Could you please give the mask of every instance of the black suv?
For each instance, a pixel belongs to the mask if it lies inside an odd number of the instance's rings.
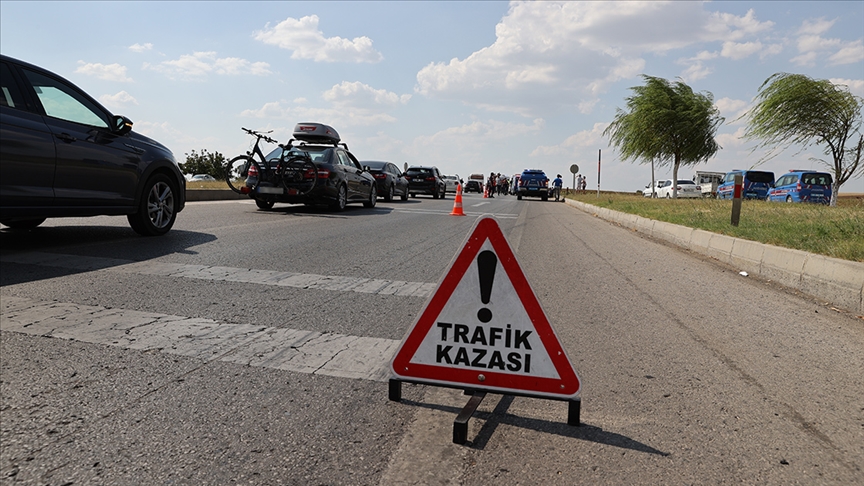
[[[11,228],[34,229],[48,218],[106,215],[126,215],[133,230],[144,236],[164,235],[172,228],[177,215],[185,206],[185,180],[170,150],[157,142],[131,130],[132,122],[125,117],[112,114],[84,92],[66,80],[44,69],[0,55],[0,187],[0,223]]]
[[[519,180],[519,184],[517,192],[517,199],[520,200],[525,196],[539,197],[544,201],[548,201],[549,191],[548,184],[549,180],[544,171],[540,169],[525,169],[521,174]]]
[[[434,199],[445,198],[446,190],[446,183],[436,166],[412,166],[407,169],[405,176],[409,182],[408,191],[412,198],[419,194],[432,195]]]

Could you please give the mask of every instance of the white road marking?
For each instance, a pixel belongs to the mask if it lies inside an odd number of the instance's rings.
[[[0,314],[0,330],[139,350],[152,350],[209,361],[231,362],[249,366],[277,369],[295,372],[383,382],[390,378],[389,363],[400,342],[395,340],[242,324],[228,324],[206,319],[58,302],[49,302],[13,296],[3,296]]]
[[[487,201],[485,202],[481,202],[476,204],[472,204],[471,207],[476,207],[488,204],[490,203]]]
[[[118,259],[38,252],[23,253],[0,256],[0,262],[25,264],[84,270],[104,270],[113,272],[235,282],[309,289],[314,289],[427,298],[434,290],[437,283],[399,281],[341,276],[332,276],[217,266],[192,265],[149,261],[138,262]]]

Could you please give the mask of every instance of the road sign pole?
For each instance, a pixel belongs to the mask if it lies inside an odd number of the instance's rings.
[[[597,184],[597,195],[599,198],[600,192],[600,186],[601,164],[601,157],[602,149],[598,149],[598,163]]]
[[[743,180],[743,176],[739,174],[734,176],[734,188],[732,205],[731,224],[737,227],[739,224],[742,199]]]

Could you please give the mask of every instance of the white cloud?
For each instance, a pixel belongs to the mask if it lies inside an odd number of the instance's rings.
[[[830,81],[836,85],[844,85],[849,88],[849,91],[853,94],[864,97],[864,80],[860,79],[855,80],[851,79],[831,78]]]
[[[685,71],[681,73],[681,77],[685,82],[689,82],[691,83],[698,80],[703,79],[713,72],[713,69],[704,66],[700,61],[689,66]]]
[[[319,19],[317,15],[303,17],[298,20],[290,17],[271,28],[269,22],[263,30],[255,32],[254,38],[266,44],[273,45],[292,51],[291,59],[309,59],[319,62],[358,62],[375,63],[382,60],[383,56],[372,47],[372,40],[365,36],[355,38],[351,40],[338,37],[327,37],[318,29]]]
[[[141,52],[152,50],[153,46],[153,44],[152,43],[148,43],[140,44],[137,43],[130,46],[129,45],[129,50],[140,53]]]
[[[834,54],[829,57],[829,64],[833,65],[850,64],[859,63],[864,61],[864,43],[861,39],[853,43],[847,43],[839,50]]]
[[[121,91],[113,95],[104,95],[99,98],[99,101],[110,108],[117,109],[139,104],[135,98],[125,91]]]
[[[827,20],[823,18],[817,19],[808,19],[803,21],[802,24],[797,33],[800,35],[819,35],[829,30],[834,24],[836,20]]]
[[[829,30],[834,24],[835,20],[827,21],[823,18],[818,19],[804,21],[798,31],[797,47],[800,54],[789,61],[801,66],[815,66],[818,59],[827,59],[829,65],[839,65],[859,63],[864,60],[864,42],[860,39],[856,41],[845,41],[834,38],[826,38],[821,35]]]
[[[350,82],[345,81],[334,86],[323,94],[324,99],[340,106],[351,106],[361,108],[377,109],[397,106],[406,104],[410,99],[412,95],[401,95],[381,89],[375,89],[368,85],[358,82]]]
[[[732,124],[746,112],[750,104],[748,101],[733,99],[725,97],[715,101],[715,106],[720,110],[721,116],[726,118],[727,123]],[[738,123],[743,123],[743,121],[739,121]]]
[[[464,149],[478,146],[477,140],[488,142],[499,140],[505,140],[515,137],[523,137],[531,133],[537,133],[545,127],[545,120],[536,118],[530,125],[524,124],[491,120],[487,122],[475,121],[466,125],[447,128],[429,136],[419,136],[414,141],[414,147],[419,149],[432,147],[437,148],[446,147],[449,152],[455,149]]]
[[[530,157],[562,156],[571,156],[575,153],[583,153],[588,150],[596,150],[598,146],[605,146],[607,143],[602,132],[608,127],[609,123],[594,123],[591,130],[582,131],[568,137],[560,144],[551,146],[538,146],[530,153]]]
[[[734,133],[720,133],[715,136],[715,140],[722,148],[727,150],[743,146],[749,142],[743,138],[746,130],[744,126],[739,126]]]
[[[144,68],[163,73],[172,78],[177,77],[185,79],[202,79],[211,73],[219,75],[242,75],[265,76],[271,74],[270,65],[264,62],[251,62],[247,60],[238,58],[217,58],[217,52],[195,52],[191,54],[182,55],[176,60],[164,61],[156,66],[145,62]]]
[[[762,42],[755,42],[738,43],[734,42],[725,42],[721,51],[721,56],[735,60],[743,59],[763,50]]]
[[[594,99],[620,80],[634,78],[644,72],[646,55],[663,55],[671,51],[705,43],[724,43],[725,57],[739,59],[767,49],[759,40],[750,38],[772,30],[774,23],[758,21],[752,9],[743,16],[705,11],[705,5],[723,5],[696,2],[513,2],[507,14],[496,26],[496,40],[490,46],[479,49],[463,59],[454,58],[446,62],[432,62],[418,72],[415,91],[426,96],[455,100],[492,111],[510,112],[533,117],[549,109],[591,109]],[[712,69],[699,63],[721,55],[709,50],[701,50],[685,73],[692,81],[710,75]]]
[[[244,110],[240,115],[246,117],[279,119],[294,122],[302,119],[319,121],[323,123],[341,126],[371,126],[378,124],[395,122],[396,118],[386,111],[406,104],[412,95],[401,95],[381,89],[376,89],[363,83],[346,81],[334,86],[322,94],[323,100],[331,104],[327,107],[304,106],[309,102],[303,97],[290,102],[284,100],[266,103],[259,109]]]
[[[132,82],[132,78],[127,77],[126,73],[127,69],[126,67],[116,63],[107,65],[98,63],[88,63],[78,60],[79,67],[74,72],[96,77],[103,80],[122,82]]]

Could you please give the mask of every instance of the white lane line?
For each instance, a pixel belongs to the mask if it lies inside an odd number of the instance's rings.
[[[489,204],[488,200],[487,202],[481,202],[476,204],[472,204],[471,207],[476,207],[484,205]]]
[[[390,378],[389,363],[399,344],[394,340],[242,324],[228,324],[206,319],[58,302],[50,302],[14,296],[3,296],[0,312],[0,330],[139,350],[157,350],[167,354],[184,356],[210,361],[220,361],[295,372],[383,382]]]
[[[38,252],[2,255],[0,262],[26,264],[82,270],[102,270],[129,274],[150,275],[279,286],[306,289],[315,289],[426,298],[435,290],[436,283],[418,282],[338,276],[332,276],[229,267],[181,264],[153,261],[136,262],[129,260]]]

